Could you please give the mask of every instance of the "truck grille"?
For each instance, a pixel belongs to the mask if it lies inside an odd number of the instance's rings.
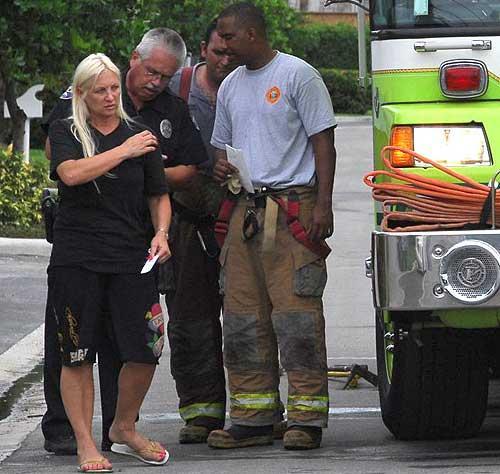
[[[483,302],[490,298],[497,292],[500,280],[500,255],[496,249],[487,243],[469,240],[455,245],[443,256],[440,266],[440,276],[444,287],[453,297],[462,302],[474,304]]]

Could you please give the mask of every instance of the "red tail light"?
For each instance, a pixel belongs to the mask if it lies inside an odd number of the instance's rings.
[[[444,78],[447,90],[452,91],[471,91],[478,90],[481,85],[481,71],[479,67],[473,66],[469,67],[451,67],[445,70],[445,76]]]
[[[471,97],[476,97],[482,95],[486,91],[488,83],[488,76],[486,67],[483,62],[472,60],[455,60],[442,63],[440,70],[440,83],[443,94],[448,97],[458,97],[462,98]]]

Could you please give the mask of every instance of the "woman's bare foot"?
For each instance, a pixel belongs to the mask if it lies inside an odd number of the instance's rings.
[[[103,457],[99,459],[87,460],[83,462],[79,465],[79,471],[84,473],[90,471],[95,472],[99,470],[105,472],[112,471],[112,465],[107,458]]]
[[[78,446],[78,460],[81,472],[86,472],[92,470],[112,469],[112,465],[110,461],[102,455],[96,447],[94,443],[80,443]]]
[[[133,429],[129,430],[120,430],[113,424],[109,432],[109,438],[114,443],[124,444],[138,453],[146,460],[158,462],[162,461],[167,454],[166,450],[160,443],[149,440]]]

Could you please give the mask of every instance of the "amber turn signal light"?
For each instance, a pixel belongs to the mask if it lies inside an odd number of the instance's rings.
[[[392,129],[390,145],[413,150],[414,147],[413,138],[413,127],[409,126],[397,126]],[[413,156],[398,150],[391,150],[390,156],[391,164],[395,167],[413,167],[415,163]]]

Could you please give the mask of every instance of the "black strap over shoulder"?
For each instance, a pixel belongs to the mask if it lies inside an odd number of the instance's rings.
[[[496,194],[496,190],[493,184],[489,191],[488,195],[483,204],[480,216],[480,221],[479,223],[481,228],[487,227],[487,222],[491,215],[492,211],[492,200]]]

